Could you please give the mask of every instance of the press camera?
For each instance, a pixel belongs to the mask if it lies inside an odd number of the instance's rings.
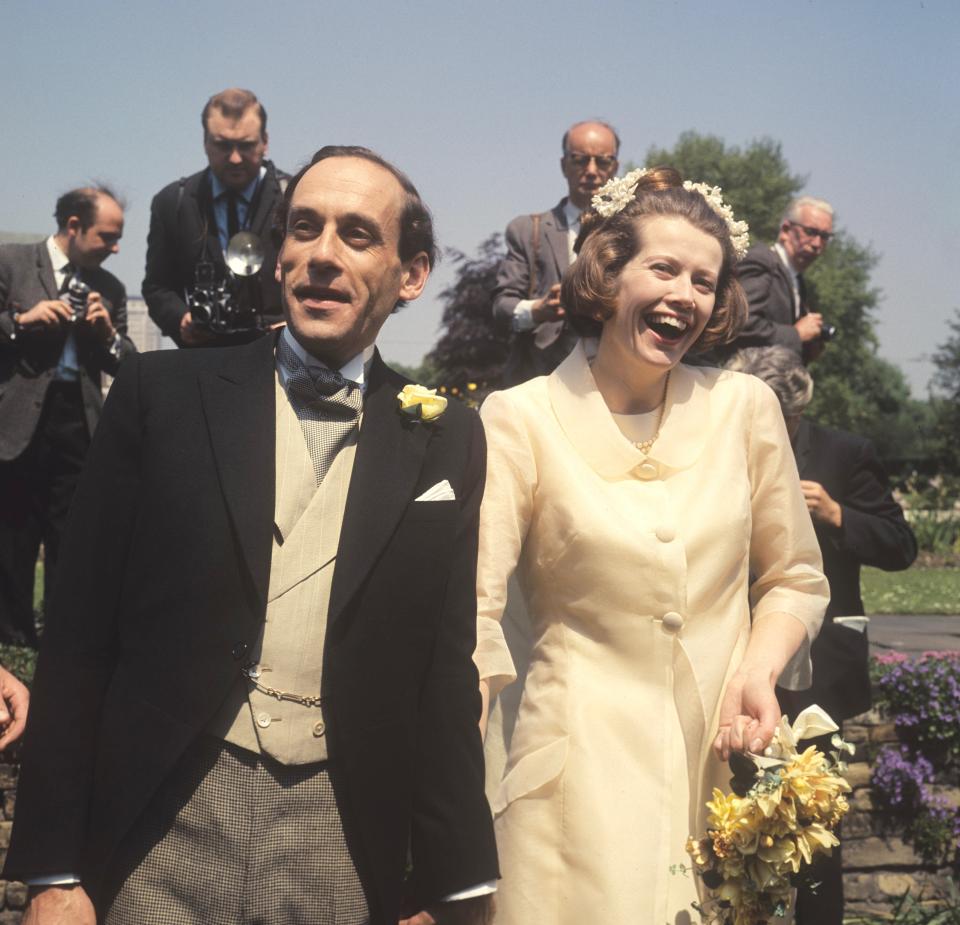
[[[86,317],[90,287],[74,275],[63,294],[63,299],[72,311],[72,321],[81,321]]]
[[[264,262],[264,251],[258,236],[249,232],[240,232],[230,239],[225,256],[227,270],[226,279],[217,280],[215,266],[211,261],[200,261],[195,268],[195,282],[187,297],[187,302],[194,326],[219,334],[235,334],[261,330],[265,327],[263,322],[259,274]]]

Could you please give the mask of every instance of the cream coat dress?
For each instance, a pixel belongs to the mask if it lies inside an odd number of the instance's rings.
[[[733,372],[679,366],[672,371],[661,433],[647,458],[622,435],[596,387],[582,343],[553,374],[489,396],[482,409],[489,450],[487,483],[482,511],[478,579],[478,668],[494,694],[515,679],[515,669],[500,626],[508,581],[515,569],[529,614],[533,650],[502,779],[492,796],[503,880],[499,883],[496,925],[655,925],[696,921],[694,880],[669,868],[686,861],[686,836],[705,829],[704,803],[714,785],[726,788],[730,773],[711,753],[722,691],[743,656],[753,621],[775,612],[789,613],[804,624],[808,639],[780,682],[798,688],[809,684],[809,642],[816,634],[829,597],[819,551],[776,397],[760,380]]]

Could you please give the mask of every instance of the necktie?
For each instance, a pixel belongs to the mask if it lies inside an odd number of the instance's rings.
[[[63,279],[58,291],[60,295],[66,293],[74,276],[76,273],[76,268],[73,264],[69,262],[62,267]]]
[[[239,230],[238,201],[238,192],[231,190],[226,192],[227,200],[227,235],[228,243]]]
[[[337,455],[343,447],[357,425],[362,405],[362,392],[357,384],[347,380],[338,372],[321,368],[309,370],[281,336],[277,346],[277,360],[288,374],[286,388],[288,396],[299,420],[313,465],[317,484],[320,485]]]

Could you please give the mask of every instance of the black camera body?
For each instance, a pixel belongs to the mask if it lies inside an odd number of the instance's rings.
[[[204,259],[195,265],[195,282],[187,296],[187,303],[194,326],[222,335],[240,334],[264,330],[259,275],[265,258],[258,237],[248,232],[240,232],[231,239],[225,254],[226,274],[224,279],[217,280],[215,264]]]
[[[75,276],[70,281],[67,288],[63,294],[63,299],[71,310],[73,316],[72,321],[82,321],[86,316],[88,304],[88,296],[91,290],[89,286]]]
[[[825,343],[829,342],[838,334],[838,326],[827,323],[823,323],[820,333],[820,339]]]
[[[194,325],[218,334],[243,333],[262,329],[262,320],[251,299],[243,297],[248,294],[231,273],[226,279],[216,281],[214,264],[203,261],[195,267],[195,283],[188,295],[187,302]]]

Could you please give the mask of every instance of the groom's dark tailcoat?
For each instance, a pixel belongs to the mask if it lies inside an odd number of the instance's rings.
[[[900,506],[893,497],[885,472],[870,441],[859,436],[801,419],[792,443],[800,478],[819,483],[842,508],[842,524],[839,529],[813,520],[832,594],[821,631],[812,645],[813,681],[811,688],[797,692],[777,691],[783,708],[793,716],[812,703],[820,704],[837,723],[866,711],[871,704],[867,635],[834,622],[834,617],[865,613],[860,591],[860,566],[867,565],[891,571],[908,568],[917,555],[917,544]],[[843,919],[843,882],[841,849],[835,849],[832,856],[818,858],[810,874],[818,883],[816,891],[805,885],[800,887],[796,915],[799,925],[839,925]],[[828,735],[803,744],[815,744],[824,752],[832,749]]]
[[[239,347],[149,354],[127,363],[113,386],[74,503],[59,582],[37,671],[6,877],[79,871],[94,895],[123,838],[189,744],[204,730],[233,685],[265,617],[274,516],[275,432],[274,337]],[[471,660],[475,639],[475,579],[478,512],[485,476],[485,444],[478,416],[454,402],[434,423],[414,423],[400,416],[396,394],[405,382],[376,357],[372,364],[330,601],[322,681],[334,784],[345,830],[371,904],[372,922],[395,925],[409,849],[413,873],[406,892],[420,906],[497,876],[491,818],[484,798],[477,675]],[[457,501],[414,502],[421,493],[446,478]]]
[[[821,484],[842,509],[842,525],[839,530],[815,520],[814,525],[832,595],[821,632],[812,645],[813,683],[810,689],[792,694],[796,701],[791,712],[797,712],[813,702],[819,704],[838,722],[868,710],[871,698],[867,635],[833,622],[835,616],[863,615],[864,607],[860,591],[860,570],[865,565],[890,571],[906,569],[918,555],[916,541],[899,505],[893,497],[885,472],[871,443],[862,437],[802,419],[792,442],[800,478]]]

